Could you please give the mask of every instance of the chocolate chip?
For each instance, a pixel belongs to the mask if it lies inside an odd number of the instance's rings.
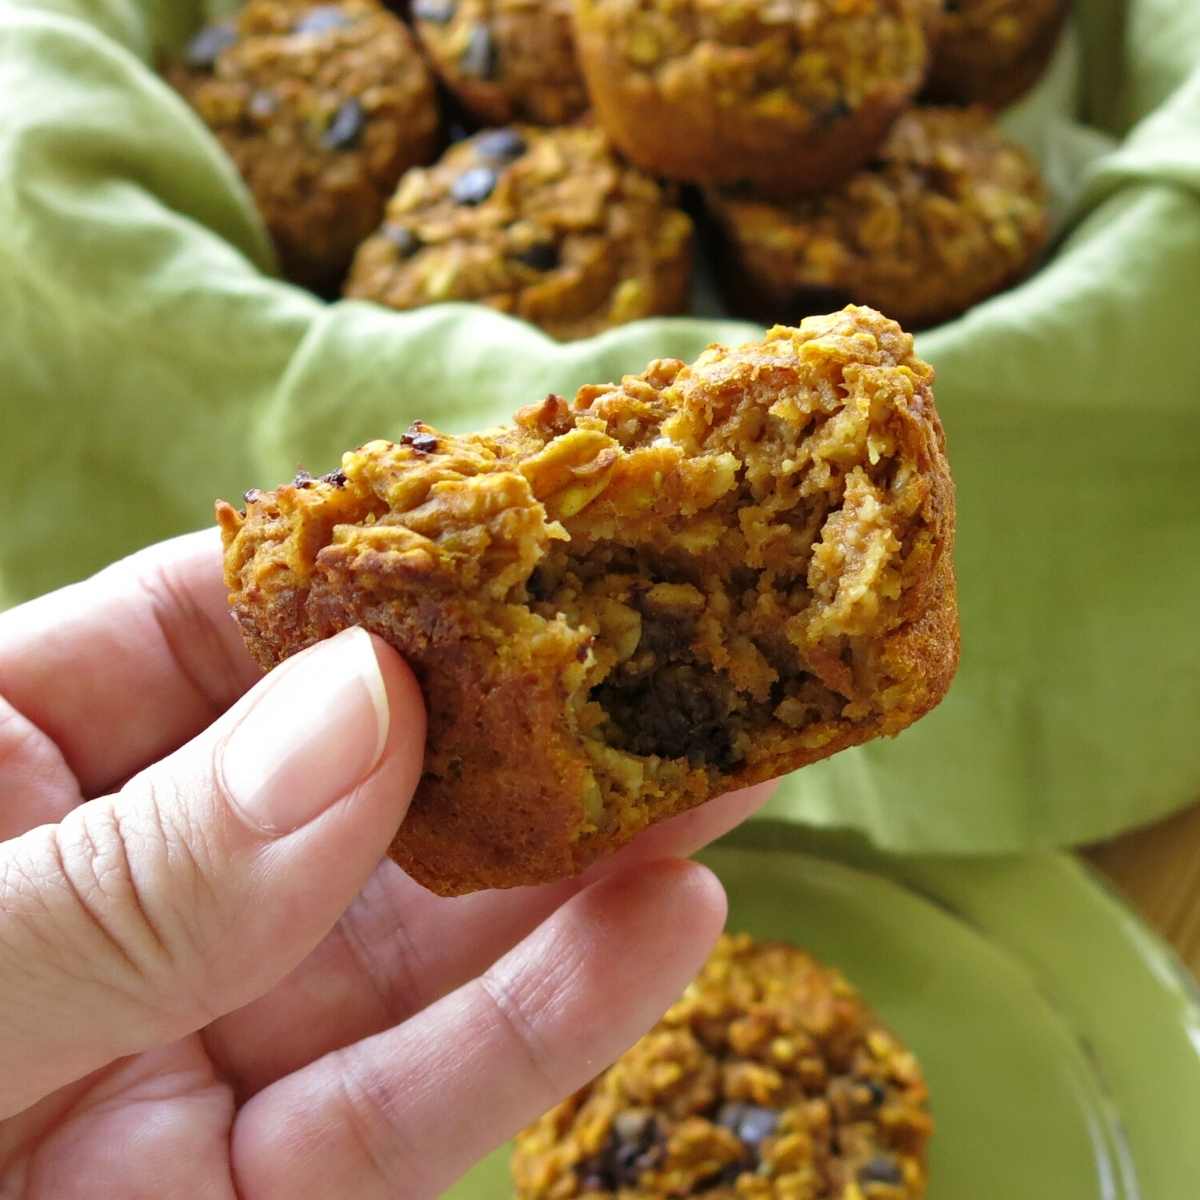
[[[353,24],[351,20],[339,7],[332,5],[325,5],[311,9],[300,18],[293,27],[293,33],[319,35]]]
[[[526,142],[516,130],[506,127],[483,131],[476,136],[473,142],[474,149],[479,156],[499,162],[511,161],[524,154],[527,148]]]
[[[755,1149],[768,1137],[774,1133],[778,1126],[779,1115],[777,1111],[750,1104],[740,1103],[727,1103],[718,1111],[716,1123],[731,1131],[748,1147]]]
[[[344,487],[348,480],[346,474],[341,469],[337,469],[321,477],[322,482],[340,488]]]
[[[248,110],[251,116],[257,119],[265,119],[274,115],[279,110],[279,98],[272,92],[265,89],[255,90],[248,102]]]
[[[903,1184],[904,1176],[898,1164],[890,1156],[878,1155],[868,1161],[857,1173],[858,1182],[865,1184],[875,1182],[896,1185]]]
[[[434,453],[438,448],[438,440],[435,436],[426,432],[418,425],[414,425],[400,438],[401,444],[407,445],[422,453]]]
[[[336,111],[321,141],[323,147],[333,150],[345,150],[353,148],[358,142],[366,122],[366,115],[360,102],[353,97],[344,101]]]
[[[818,125],[822,128],[828,128],[852,113],[852,109],[841,97],[819,110],[816,115]]]
[[[873,1106],[878,1107],[882,1105],[888,1096],[885,1088],[881,1084],[874,1080],[867,1080],[864,1085],[870,1093],[871,1102]]]
[[[478,205],[487,200],[494,190],[497,183],[497,174],[489,167],[473,167],[459,175],[451,187],[451,195],[456,202],[467,205]]]
[[[459,67],[466,74],[482,80],[493,80],[496,76],[498,61],[498,50],[490,30],[486,25],[476,24],[471,29],[467,43],[459,58]]]
[[[548,242],[542,242],[533,244],[515,255],[516,260],[538,271],[550,271],[559,265],[559,253],[555,244]]]
[[[411,257],[422,246],[422,241],[418,234],[409,227],[388,222],[382,229],[382,236],[394,246],[401,258]]]
[[[243,499],[246,504],[251,504],[257,501],[261,495],[260,489],[256,488],[252,488],[243,493]]]
[[[299,467],[293,480],[293,486],[298,487],[304,487],[309,485],[314,482],[314,478],[304,467]]]
[[[183,56],[186,65],[196,70],[210,70],[214,68],[219,57],[224,51],[237,43],[238,35],[233,26],[226,24],[220,24],[207,27],[198,32],[186,45]]]
[[[415,19],[440,24],[445,24],[451,21],[457,8],[457,0],[413,0],[411,13]]]
[[[630,1111],[617,1115],[609,1139],[601,1153],[576,1167],[583,1190],[616,1192],[625,1187],[635,1187],[643,1173],[654,1168],[662,1158],[665,1142],[652,1115],[644,1112]]]

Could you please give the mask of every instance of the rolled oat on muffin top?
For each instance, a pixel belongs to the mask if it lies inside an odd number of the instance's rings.
[[[764,321],[790,321],[851,301],[884,310],[907,327],[923,328],[950,318],[1022,278],[1031,268],[1047,239],[1047,200],[1037,167],[1020,147],[1008,139],[981,109],[917,108],[901,117],[875,159],[835,190],[780,205],[729,192],[706,191],[706,203],[720,233],[719,272],[728,303],[740,313]]]
[[[682,311],[686,303],[691,261],[692,224],[663,187],[638,170],[619,161],[601,130],[584,126],[546,130],[525,126],[489,129],[451,147],[433,168],[409,171],[388,206],[384,226],[357,252],[345,295],[403,309],[449,300],[477,301],[528,320],[559,338],[582,337],[637,318]]]
[[[940,0],[578,0],[576,11],[579,52],[598,119],[624,154],[647,170],[673,178],[712,185],[747,183],[766,194],[788,196],[827,188],[865,161],[924,81],[929,60],[928,29]]]
[[[926,92],[931,100],[960,103],[982,103],[996,108],[1015,100],[1038,81],[1054,52],[1068,7],[1067,0],[951,0],[940,23]]]
[[[574,45],[571,0],[413,0],[412,17],[422,43],[441,78],[469,114],[484,124],[501,125],[517,120],[549,125],[567,124],[588,109],[588,99]]]
[[[285,274],[294,281],[321,290],[336,289],[359,243],[379,225],[385,203],[406,168],[429,160],[436,150],[439,120],[432,79],[405,25],[374,0],[349,0],[320,4],[289,0],[250,0],[235,19],[200,30],[166,72],[167,78],[213,130],[244,176],[275,244]]]
[[[606,1200],[661,1200],[702,1196],[707,1200],[921,1200],[927,1184],[926,1149],[932,1130],[927,1089],[917,1060],[879,1021],[843,976],[796,947],[724,934],[700,974],[656,1027],[601,1076],[518,1135],[511,1165],[517,1200]]]

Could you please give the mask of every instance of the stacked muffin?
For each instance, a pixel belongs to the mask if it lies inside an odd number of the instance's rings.
[[[1035,166],[993,126],[987,109],[1032,83],[1048,58],[1061,24],[1063,0],[949,0],[862,0],[336,0],[249,0],[234,21],[200,31],[167,75],[222,139],[258,202],[288,278],[328,295],[337,292],[403,309],[449,300],[475,301],[526,318],[559,338],[581,337],[642,317],[685,310],[694,239],[685,199],[700,213],[729,307],[765,322],[788,321],[850,301],[876,306],[907,325],[924,326],[953,316],[1026,274],[1046,240],[1045,199]]]

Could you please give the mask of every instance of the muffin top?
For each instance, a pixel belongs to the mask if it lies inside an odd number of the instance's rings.
[[[246,181],[272,235],[286,274],[297,282],[321,289],[337,287],[358,243],[378,225],[384,205],[405,168],[430,159],[436,149],[439,121],[432,79],[404,23],[373,0],[343,0],[328,4],[250,0],[235,20],[201,29],[164,73],[219,138]]]
[[[433,167],[409,171],[389,204],[384,227],[359,249],[346,294],[402,308],[448,300],[478,300],[527,318],[560,337],[573,337],[683,304],[692,224],[660,184],[616,159],[603,133],[587,126],[546,130],[524,126],[489,129],[451,147]]]
[[[517,119],[550,125],[569,123],[587,110],[588,98],[576,56],[571,20],[572,0],[414,0],[413,19],[422,42],[442,77],[467,109],[486,123],[503,124]]]
[[[802,286],[872,304],[911,324],[926,324],[990,292],[1023,270],[1042,246],[1047,234],[1046,197],[1038,170],[1025,151],[1008,139],[982,109],[916,108],[901,117],[875,159],[835,190],[782,205],[728,193],[708,192],[707,200],[758,282],[779,293]]]
[[[667,101],[699,92],[712,96],[720,107],[737,107],[747,119],[787,120],[803,131],[820,130],[871,101],[889,101],[917,90],[928,64],[927,26],[942,0],[703,0],[579,0],[579,22],[588,35],[604,35],[611,56],[646,83],[657,87]]]
[[[723,936],[699,976],[653,1030],[600,1077],[518,1136],[512,1169],[519,1200],[567,1200],[582,1197],[640,1200],[701,1195],[714,1200],[913,1200],[925,1193],[925,1147],[932,1129],[925,1084],[915,1058],[878,1022],[848,981],[802,951],[781,943],[756,943],[745,935]]]
[[[438,122],[430,77],[405,27],[374,0],[340,0],[336,3],[308,5],[291,0],[249,0],[236,20],[204,28],[187,44],[180,61],[169,70],[169,77],[192,101],[209,124],[220,131],[267,144],[272,154],[300,148],[314,160],[337,161],[337,156],[353,153],[366,170],[386,178],[396,156],[396,142],[431,144]]]

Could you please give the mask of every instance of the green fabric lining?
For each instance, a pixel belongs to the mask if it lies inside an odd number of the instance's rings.
[[[1086,841],[1150,820],[1200,796],[1200,754],[1191,743],[1200,700],[1200,330],[1200,5],[1187,0],[1092,0],[1078,4],[1075,33],[1047,82],[1004,120],[1042,158],[1055,193],[1057,241],[1050,261],[1025,284],[918,339],[939,373],[936,388],[959,489],[963,668],[945,704],[902,738],[850,752],[788,778],[768,811],[799,822],[860,828],[889,849],[985,853]],[[347,446],[398,432],[416,416],[458,431],[498,421],[531,398],[614,377],[663,354],[689,358],[708,342],[754,336],[745,323],[685,318],[642,323],[566,346],[503,316],[461,304],[399,315],[360,303],[327,304],[270,277],[274,256],[247,193],[217,143],[149,67],[163,47],[177,44],[211,6],[167,0],[0,0],[0,499],[9,518],[0,541],[0,605],[78,578],[143,544],[208,522],[213,498],[286,479],[298,465],[327,470]]]

